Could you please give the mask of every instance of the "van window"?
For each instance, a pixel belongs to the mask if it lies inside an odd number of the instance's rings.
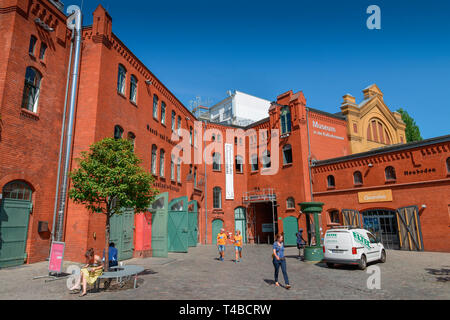
[[[377,241],[375,237],[370,233],[368,231],[367,235],[370,241],[370,243],[377,243]]]

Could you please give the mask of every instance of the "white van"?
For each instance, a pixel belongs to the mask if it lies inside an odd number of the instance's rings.
[[[368,231],[364,229],[352,227],[334,227],[333,229],[327,230],[324,240],[323,253],[324,251],[324,261],[330,268],[337,264],[350,264],[357,265],[362,270],[366,269],[368,262],[379,261],[383,264],[386,260],[386,253],[383,244],[379,241]]]

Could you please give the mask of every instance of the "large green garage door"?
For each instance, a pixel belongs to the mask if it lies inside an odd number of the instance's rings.
[[[122,214],[116,214],[111,217],[110,226],[111,230],[110,235],[110,242],[114,242],[115,245],[118,250],[118,260],[124,260],[131,259],[133,255],[134,218],[134,209],[123,209]]]
[[[190,247],[195,247],[197,246],[198,238],[198,206],[197,201],[194,200],[189,202],[188,207],[188,230],[189,228],[188,245]]]
[[[152,255],[155,257],[168,257],[168,225],[168,194],[167,192],[157,196],[155,200],[151,206],[150,211],[152,214]]]
[[[217,244],[217,236],[221,229],[222,229],[223,225],[223,221],[219,219],[217,219],[212,221],[212,244]]]
[[[283,219],[283,222],[284,243],[286,246],[295,246],[296,244],[296,234],[298,231],[298,220],[296,217],[290,216]]]
[[[32,208],[32,192],[29,186],[22,182],[13,182],[3,187],[3,199],[0,208],[0,268],[20,265],[24,263],[27,237],[30,212]]]
[[[185,196],[173,200],[169,203],[168,222],[168,252],[188,252],[188,240],[189,236],[188,217],[188,198]]]

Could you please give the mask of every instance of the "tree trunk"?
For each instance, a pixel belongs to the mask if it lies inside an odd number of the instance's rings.
[[[105,272],[109,271],[109,250],[110,232],[110,214],[109,211],[106,215],[106,221],[105,240],[105,251],[104,270]]]

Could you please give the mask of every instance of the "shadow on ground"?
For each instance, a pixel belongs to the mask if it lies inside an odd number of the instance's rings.
[[[437,276],[436,279],[436,281],[441,282],[449,282],[450,280],[450,270],[448,266],[444,266],[444,267],[440,269],[436,269],[428,268],[425,269],[429,274]]]

